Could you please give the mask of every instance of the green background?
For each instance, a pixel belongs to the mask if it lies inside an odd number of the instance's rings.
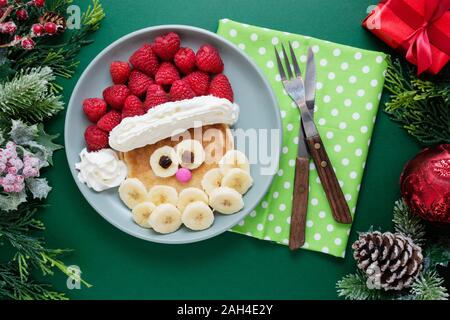
[[[66,289],[66,277],[58,273],[53,277],[45,279],[74,299],[244,299],[337,299],[335,284],[342,276],[354,270],[354,262],[350,253],[345,260],[323,254],[304,250],[292,252],[283,246],[229,232],[204,242],[185,245],[169,245],[155,244],[134,238],[113,227],[92,209],[79,192],[70,174],[64,150],[55,154],[54,167],[46,171],[53,188],[48,200],[49,207],[41,212],[47,227],[45,234],[49,246],[75,248],[74,252],[65,258],[66,263],[80,266],[84,278],[94,286],[90,289],[70,290]],[[64,82],[64,99],[68,102],[71,92],[83,70],[100,51],[112,42],[124,35],[141,28],[164,24],[185,24],[203,28],[216,32],[219,18],[227,18],[246,23],[315,37],[362,48],[391,52],[384,44],[360,26],[367,8],[375,0],[226,0],[150,0],[118,1],[102,0],[106,16],[100,30],[93,35],[95,43],[83,49],[80,55],[80,65],[73,79]],[[393,203],[399,196],[398,179],[404,165],[421,147],[380,110],[376,124],[356,212],[356,217],[349,243],[357,237],[356,231],[365,231],[371,226],[387,230],[393,226],[391,222]],[[50,133],[62,133],[58,141],[63,144],[64,112],[62,112],[46,126]],[[76,1],[84,9],[89,1]]]

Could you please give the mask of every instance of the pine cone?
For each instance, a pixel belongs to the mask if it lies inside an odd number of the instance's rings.
[[[410,238],[398,233],[394,234],[390,232],[383,233],[377,231],[361,234],[359,238],[352,246],[354,250],[354,257],[357,262],[358,268],[365,272],[368,277],[370,282],[377,288],[382,288],[385,290],[401,290],[410,286],[415,278],[418,276],[422,268],[423,257],[421,248],[415,244]]]
[[[57,34],[60,34],[64,32],[67,26],[65,17],[54,12],[46,12],[44,15],[39,18],[39,23],[43,25],[48,22],[52,22],[54,23],[58,26],[57,30]]]

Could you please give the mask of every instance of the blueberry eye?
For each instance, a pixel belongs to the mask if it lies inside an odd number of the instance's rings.
[[[170,157],[164,155],[162,156],[161,156],[159,160],[159,164],[162,168],[166,169],[170,167],[172,163],[172,161]]]

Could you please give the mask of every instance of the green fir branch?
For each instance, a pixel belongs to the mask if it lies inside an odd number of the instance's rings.
[[[399,123],[411,135],[424,144],[450,143],[450,83],[448,78],[441,79],[437,78],[432,82],[417,78],[414,74],[414,68],[404,68],[398,59],[392,60],[388,58],[388,67],[385,80],[385,87],[391,94],[390,100],[385,105],[384,111],[395,121]]]
[[[52,91],[50,85],[55,78],[51,68],[47,67],[27,69],[19,72],[10,81],[0,85],[0,120],[3,121],[11,119],[21,119],[28,122],[39,122],[54,115],[63,109],[63,102],[60,96],[55,95]]]
[[[347,275],[337,282],[336,286],[337,288],[338,296],[343,297],[350,300],[374,300],[387,299],[387,294],[380,290],[374,289],[369,289],[367,285],[367,278],[362,272],[358,271],[357,273]]]
[[[411,238],[416,244],[420,246],[424,244],[425,242],[426,233],[425,226],[422,221],[418,216],[411,214],[410,210],[406,205],[403,199],[399,199],[394,203],[393,217],[392,222],[393,220],[395,231],[403,234]]]
[[[55,75],[65,78],[70,78],[74,73],[78,65],[77,55],[83,46],[90,44],[93,41],[89,39],[89,35],[100,27],[101,22],[106,15],[99,0],[93,0],[81,17],[81,26],[79,30],[70,31],[70,35],[69,39],[59,43],[50,42],[43,39],[39,43],[34,50],[27,51],[21,50],[16,50],[12,52],[13,68],[16,70],[42,65],[44,60],[45,65],[51,67],[54,71]],[[62,3],[69,3],[63,0],[58,0]]]
[[[444,279],[435,271],[429,271],[421,274],[416,278],[411,287],[411,292],[415,300],[448,300],[449,295],[446,288],[442,284],[444,283]]]

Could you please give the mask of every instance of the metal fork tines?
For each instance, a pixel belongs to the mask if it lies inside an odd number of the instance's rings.
[[[294,100],[300,110],[301,118],[303,126],[306,144],[313,159],[324,190],[330,204],[332,210],[333,216],[337,222],[344,223],[351,223],[352,220],[348,206],[324,146],[314,122],[310,111],[307,106],[305,96],[305,85],[303,81],[301,71],[291,44],[289,42],[289,49],[291,57],[292,67],[283,44],[282,49],[285,65],[284,67],[276,46],[275,51],[277,63],[281,79],[284,87],[289,96]],[[312,50],[308,56],[313,56]],[[311,84],[308,84],[309,88],[311,88]]]

